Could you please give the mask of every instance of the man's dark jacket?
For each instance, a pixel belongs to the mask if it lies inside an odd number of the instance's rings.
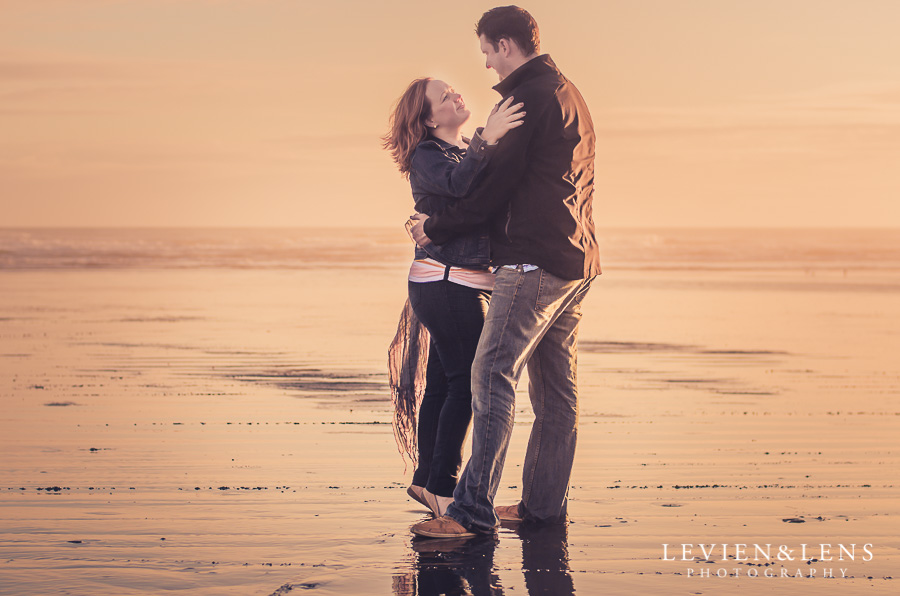
[[[563,279],[580,279],[600,274],[599,254],[592,215],[595,143],[592,120],[585,102],[575,86],[563,76],[547,54],[526,62],[494,87],[503,97],[514,96],[514,103],[524,102],[525,124],[507,133],[501,141],[483,177],[470,195],[424,222],[424,232],[434,243],[441,244],[485,222],[489,224],[491,243],[491,261],[493,265],[534,264]]]

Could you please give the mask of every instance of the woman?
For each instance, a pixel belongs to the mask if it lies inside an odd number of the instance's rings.
[[[431,509],[436,517],[440,517],[452,501],[462,461],[462,449],[471,419],[471,367],[487,309],[493,277],[488,268],[490,247],[486,228],[438,246],[417,247],[409,273],[409,305],[430,335],[424,395],[419,409],[417,430],[418,462],[408,494]],[[484,128],[477,131],[470,140],[462,136],[461,129],[471,116],[462,97],[443,81],[423,77],[412,82],[399,100],[390,118],[390,130],[384,138],[384,147],[390,151],[402,174],[409,177],[416,211],[430,215],[440,212],[449,204],[465,197],[474,186],[499,141],[507,132],[523,123],[522,104],[512,105],[512,97],[493,109]],[[401,329],[410,329],[409,321],[401,320]],[[396,356],[395,343],[391,352]]]

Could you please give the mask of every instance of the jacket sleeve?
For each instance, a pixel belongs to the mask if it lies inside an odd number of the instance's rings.
[[[523,125],[509,131],[496,146],[496,151],[479,182],[472,192],[463,199],[452,204],[439,214],[429,217],[424,224],[424,232],[435,244],[442,244],[457,236],[471,232],[472,228],[485,223],[508,204],[513,190],[524,174],[529,147],[535,132],[535,122],[542,116],[529,110]],[[525,109],[529,109],[526,99]]]
[[[470,142],[464,158],[459,162],[449,159],[442,150],[432,143],[427,143],[417,148],[413,156],[411,167],[416,176],[417,182],[425,192],[459,199],[469,194],[476,178],[484,169],[496,147],[488,145],[477,131]]]

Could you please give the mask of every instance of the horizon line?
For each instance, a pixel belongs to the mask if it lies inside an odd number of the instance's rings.
[[[304,225],[297,225],[0,225],[0,230],[150,230],[169,230],[176,229],[191,230],[204,229],[213,230],[238,229],[242,230],[301,229],[336,230],[396,230],[405,232],[402,225]],[[861,230],[893,230],[900,231],[900,225],[792,225],[695,225],[691,226],[681,225],[622,225],[596,226],[596,230],[766,230]]]

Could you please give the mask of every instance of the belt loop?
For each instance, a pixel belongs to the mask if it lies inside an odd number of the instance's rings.
[[[448,281],[451,270],[451,266],[446,264],[443,279],[444,281]]]

